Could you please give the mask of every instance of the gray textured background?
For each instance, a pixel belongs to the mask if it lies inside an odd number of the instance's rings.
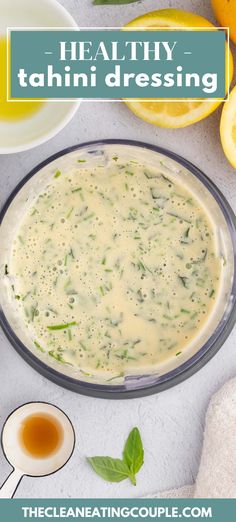
[[[66,411],[75,425],[77,436],[77,443],[74,455],[66,467],[52,477],[35,479],[24,478],[16,495],[21,497],[136,497],[193,482],[197,472],[201,450],[205,413],[210,396],[226,380],[236,374],[236,332],[234,331],[219,353],[198,373],[180,385],[158,395],[147,398],[115,402],[83,397],[65,390],[51,383],[39,375],[19,357],[1,332],[0,395],[0,428],[9,412],[23,402],[34,400],[49,400]],[[167,147],[188,159],[204,170],[215,182],[236,210],[236,172],[228,164],[221,149],[219,135],[219,120],[221,109],[202,122],[182,130],[167,130],[152,126],[138,119],[122,104],[109,103],[105,104],[84,102],[70,124],[51,141],[31,151],[10,156],[0,156],[1,191],[1,205],[18,182],[35,165],[52,154],[68,146],[85,141],[110,137],[136,139]],[[209,0],[144,0],[140,3],[123,6],[92,7],[92,0],[60,0],[81,26],[121,26],[132,18],[150,10],[167,7],[177,7],[192,11],[214,20]],[[108,484],[93,473],[85,461],[85,455],[108,454],[119,457],[127,434],[134,425],[140,426],[145,449],[145,464],[139,475],[136,489],[128,481],[118,484]],[[4,480],[11,469],[0,452],[0,482]]]

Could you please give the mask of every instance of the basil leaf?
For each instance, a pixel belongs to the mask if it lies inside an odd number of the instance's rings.
[[[127,465],[130,471],[132,476],[134,477],[136,473],[140,470],[144,462],[144,452],[141,438],[140,433],[136,426],[130,433],[125,445],[123,453],[123,460]]]
[[[110,482],[119,482],[129,477],[133,485],[136,485],[136,474],[140,469],[144,461],[144,452],[140,432],[136,426],[130,433],[125,445],[123,453],[123,460],[119,459],[115,459],[107,456],[98,456],[87,458],[88,461],[96,473],[104,479]]]
[[[93,0],[93,5],[106,5],[117,4],[117,5],[133,3],[141,0]]]
[[[125,462],[120,459],[116,459],[106,456],[97,456],[88,458],[86,458],[96,473],[104,479],[110,482],[119,482],[129,477],[130,473],[129,469]]]

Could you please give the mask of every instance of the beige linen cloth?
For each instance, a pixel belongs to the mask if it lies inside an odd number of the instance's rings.
[[[236,498],[236,377],[226,383],[211,399],[206,416],[202,454],[198,473],[195,485],[182,487],[178,489],[157,493],[148,498]]]

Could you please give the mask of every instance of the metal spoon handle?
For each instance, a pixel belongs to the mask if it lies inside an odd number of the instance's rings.
[[[11,498],[13,497],[18,486],[23,476],[23,472],[17,469],[14,469],[5,481],[0,489],[0,498]]]

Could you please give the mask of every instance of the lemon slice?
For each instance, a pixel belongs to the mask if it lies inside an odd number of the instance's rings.
[[[230,92],[229,101],[224,103],[224,107],[222,113],[220,125],[220,131],[222,146],[226,156],[228,160],[235,169],[236,167],[236,87]]]
[[[221,101],[202,99],[201,98],[194,101],[188,101],[188,99],[174,100],[166,99],[162,102],[157,99],[151,99],[134,101],[124,100],[127,105],[132,112],[142,119],[150,123],[161,127],[178,128],[185,127],[203,119],[210,114],[220,105]],[[196,32],[200,28],[215,27],[208,20],[196,14],[174,9],[166,9],[155,11],[148,13],[133,20],[124,27],[125,30],[139,27],[148,30],[155,30],[159,28],[169,27],[174,28],[183,28],[184,31],[190,28],[196,28]],[[233,76],[233,59],[230,51],[229,68],[230,84]],[[226,87],[228,87],[228,47],[226,43]]]
[[[230,38],[235,45],[236,43],[236,4],[235,0],[211,0],[212,5],[214,13],[216,18],[223,27],[229,27],[229,32]]]

